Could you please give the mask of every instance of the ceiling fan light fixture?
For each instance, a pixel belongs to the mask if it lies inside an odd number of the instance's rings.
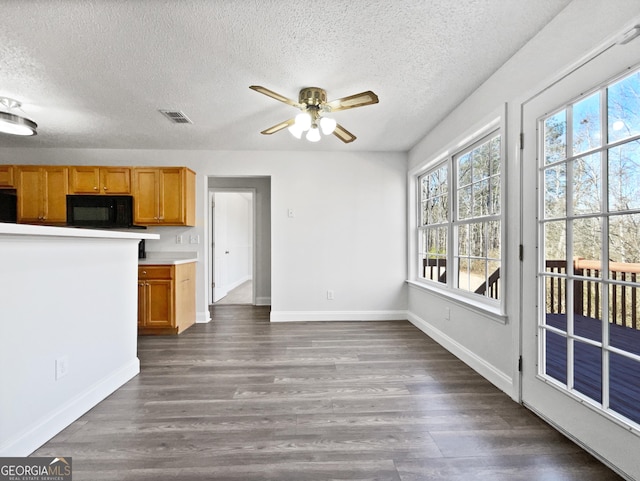
[[[333,133],[337,125],[337,123],[334,118],[322,117],[320,120],[320,127],[324,135],[329,135]]]
[[[261,134],[270,135],[287,128],[296,138],[300,139],[303,132],[307,131],[305,137],[308,141],[317,142],[321,139],[321,133],[327,136],[333,134],[341,141],[347,144],[356,140],[356,136],[337,123],[334,119],[322,117],[325,114],[379,103],[379,97],[372,91],[366,91],[329,101],[325,90],[317,87],[308,87],[300,90],[297,102],[285,96],[258,85],[253,85],[249,88],[278,101],[299,109],[300,113],[294,117],[263,130]]]
[[[297,139],[301,139],[303,131],[298,125],[295,123],[288,127],[289,132]]]
[[[311,142],[318,142],[321,138],[320,132],[317,126],[312,126],[308,131],[306,135],[306,139]]]
[[[37,124],[29,119],[9,112],[0,111],[0,132],[13,135],[26,136],[32,136],[37,134]],[[18,101],[0,96],[0,105],[9,110],[14,108],[18,108],[22,105]]]
[[[301,132],[306,131],[310,129],[312,124],[312,120],[311,115],[305,111],[295,116],[295,125]]]

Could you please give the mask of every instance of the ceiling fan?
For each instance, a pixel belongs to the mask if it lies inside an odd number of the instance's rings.
[[[307,87],[300,90],[297,102],[264,87],[253,85],[251,89],[299,109],[301,113],[290,119],[263,130],[261,134],[270,135],[286,128],[297,138],[301,138],[303,133],[307,132],[306,136],[307,140],[315,142],[320,140],[320,132],[326,135],[333,134],[345,143],[353,142],[357,138],[338,123],[332,118],[325,115],[330,113],[378,103],[379,99],[375,93],[367,91],[327,102],[326,90],[316,87]]]

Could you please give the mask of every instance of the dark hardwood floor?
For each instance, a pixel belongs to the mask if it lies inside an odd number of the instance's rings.
[[[33,454],[39,456],[73,456],[73,481],[256,480],[290,481],[351,480],[492,480],[552,480],[601,481],[622,479],[508,397],[406,321],[392,322],[333,322],[269,324],[269,309],[246,306],[213,306],[213,322],[195,325],[177,337],[145,337],[139,339],[140,374]]]

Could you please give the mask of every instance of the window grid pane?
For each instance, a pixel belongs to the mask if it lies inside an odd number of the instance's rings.
[[[468,148],[452,155],[445,161],[419,177],[419,225],[420,277],[447,285],[452,288],[474,293],[495,301],[501,299],[500,284],[500,269],[502,261],[501,204],[502,188],[501,184],[502,160],[501,138],[499,133],[493,132],[479,139]],[[448,210],[451,204],[456,207],[452,215]],[[448,262],[453,264],[454,269],[447,269]]]
[[[573,386],[564,386],[599,403],[609,399],[609,405],[601,408],[614,411],[640,424],[640,372],[640,364],[634,357],[640,354],[640,70],[567,106],[541,121],[541,140],[544,151],[540,161],[540,192],[543,216],[539,223],[543,245],[540,251],[540,285],[544,293],[540,342],[543,350],[542,374],[563,384],[573,379]],[[568,346],[573,350],[573,362],[568,364]],[[608,336],[602,337],[603,327],[608,327]],[[609,358],[608,369],[602,361]]]
[[[500,136],[494,134],[479,142],[468,151],[455,157],[457,179],[457,216],[456,235],[458,239],[457,251],[454,255],[457,267],[457,281],[455,286],[459,289],[493,299],[500,299],[501,232],[501,223],[498,217],[501,211],[500,172]]]

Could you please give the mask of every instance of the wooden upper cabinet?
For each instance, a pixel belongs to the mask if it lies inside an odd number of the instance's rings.
[[[15,188],[15,167],[11,165],[0,165],[0,189],[9,188]]]
[[[195,173],[189,169],[182,167],[176,167],[154,168],[133,168],[134,223],[138,225],[186,225],[191,226],[195,225]]]
[[[157,224],[159,221],[158,217],[159,191],[159,174],[158,169],[152,168],[134,168],[133,175],[134,209],[134,223],[142,225],[145,224]]]
[[[18,193],[17,219],[19,223],[60,224],[66,223],[66,196],[68,192],[68,168],[57,166],[20,166],[17,170],[16,186]]]
[[[131,193],[131,169],[127,167],[106,167],[84,166],[74,166],[69,168],[69,179],[70,187],[69,189],[71,194],[95,194],[126,195]]]

